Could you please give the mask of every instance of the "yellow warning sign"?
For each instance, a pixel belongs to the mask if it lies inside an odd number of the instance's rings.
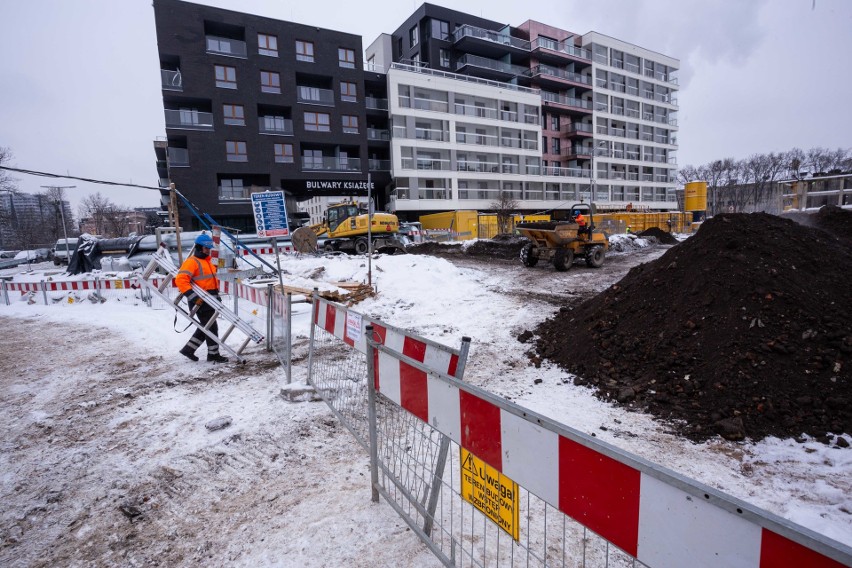
[[[482,512],[515,540],[519,540],[519,507],[518,484],[463,448],[460,448],[461,462],[461,491],[463,499],[470,503]]]

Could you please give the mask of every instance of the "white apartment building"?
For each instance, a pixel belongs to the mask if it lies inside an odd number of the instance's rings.
[[[623,208],[626,203],[655,210],[673,210],[677,208],[675,195],[676,183],[677,117],[677,60],[595,32],[583,36],[582,45],[591,51],[594,77],[594,157],[595,201],[605,209],[608,202],[614,209]]]
[[[521,209],[532,211],[564,207],[581,200],[589,201],[591,188],[590,170],[577,167],[542,167],[541,95],[537,90],[500,82],[408,65],[393,63],[387,73],[389,106],[392,129],[391,143],[392,175],[397,186],[391,197],[391,210],[395,212],[471,209],[486,210],[499,200],[502,192],[516,200]]]

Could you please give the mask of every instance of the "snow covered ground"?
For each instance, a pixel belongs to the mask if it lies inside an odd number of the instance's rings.
[[[0,421],[5,435],[0,445],[0,565],[175,565],[310,566],[437,566],[437,561],[386,504],[370,503],[368,459],[321,402],[288,402],[279,397],[285,378],[273,354],[256,345],[248,348],[246,366],[193,363],[176,353],[190,334],[173,332],[173,311],[149,308],[137,300],[111,298],[106,303],[62,302],[48,306],[18,301],[0,308],[4,337],[0,351]],[[380,256],[372,260],[372,279],[379,293],[354,309],[454,347],[466,336],[473,339],[464,379],[528,408],[852,546],[852,449],[829,448],[817,442],[770,439],[757,443],[732,443],[720,439],[697,445],[676,437],[662,422],[600,402],[588,389],[574,386],[566,373],[546,363],[534,367],[517,337],[554,313],[560,305],[604,290],[635,265],[659,257],[667,248],[626,237],[620,251],[610,255],[602,271],[579,266],[562,274],[545,265],[528,270],[518,263],[453,260],[422,255]],[[281,257],[284,283],[307,288],[319,282],[367,281],[367,260],[362,257]],[[305,381],[309,307],[299,304],[294,317],[294,381]],[[221,416],[231,417],[231,426],[212,432],[204,425]],[[40,279],[39,266],[15,279]]]

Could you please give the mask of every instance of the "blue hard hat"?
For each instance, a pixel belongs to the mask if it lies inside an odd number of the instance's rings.
[[[202,234],[195,238],[195,245],[211,249],[215,248],[215,244],[211,236],[206,234]]]

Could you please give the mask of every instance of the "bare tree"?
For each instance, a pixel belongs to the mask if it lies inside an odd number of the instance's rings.
[[[512,223],[513,215],[518,208],[518,204],[511,194],[501,190],[499,199],[491,204],[490,210],[496,214],[497,220],[498,234],[503,233],[509,233],[513,230]]]
[[[13,193],[17,192],[17,179],[11,177],[7,170],[0,169],[0,191],[7,191]],[[0,147],[0,166],[5,166],[12,160],[12,154],[10,149],[6,147]]]
[[[94,230],[95,234],[101,235],[105,232],[106,226],[106,220],[114,206],[109,199],[103,196],[99,191],[94,194],[91,194],[82,200],[79,211],[81,223],[88,222]]]

